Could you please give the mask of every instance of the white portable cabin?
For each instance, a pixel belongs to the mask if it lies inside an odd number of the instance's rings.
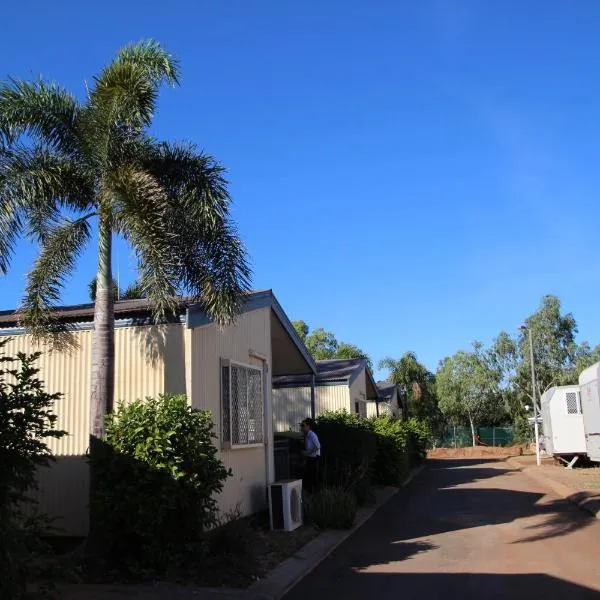
[[[581,394],[584,422],[584,428],[587,452],[589,459],[595,462],[600,462],[600,361],[583,371],[579,377],[579,383],[581,390]]]
[[[544,440],[547,452],[555,456],[582,455],[586,454],[586,446],[580,392],[579,386],[575,385],[552,387],[543,394],[541,400],[541,412],[543,423]]]

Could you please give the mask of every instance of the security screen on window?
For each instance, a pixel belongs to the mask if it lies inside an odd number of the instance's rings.
[[[264,442],[263,427],[263,393],[262,370],[258,368],[229,361],[222,361],[221,376],[222,416],[222,441],[233,446],[240,446],[256,444]]]

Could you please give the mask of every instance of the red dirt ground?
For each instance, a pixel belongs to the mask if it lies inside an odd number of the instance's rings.
[[[501,447],[497,447],[475,446],[477,447],[455,448],[436,448],[428,452],[428,458],[471,458],[494,457],[498,457],[519,456],[523,454],[523,449],[521,446]]]

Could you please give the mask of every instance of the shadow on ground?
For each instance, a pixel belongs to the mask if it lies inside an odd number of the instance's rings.
[[[531,534],[512,541],[520,544],[562,536],[586,527],[595,521],[563,500],[550,500],[544,491],[524,491],[522,481],[511,490],[511,476],[520,472],[510,468],[503,461],[482,459],[442,459],[428,461],[428,468],[402,492],[382,507],[365,527],[361,528],[303,583],[289,595],[289,600],[303,597],[328,598],[332,595],[354,598],[454,598],[528,598],[535,597],[560,598],[600,598],[600,594],[593,590],[542,574],[535,573],[526,575],[409,573],[410,563],[399,570],[393,563],[409,561],[416,556],[437,550],[447,552],[449,548],[440,549],[433,540],[435,535],[492,525],[506,524],[522,518],[537,517],[530,526]],[[459,553],[468,552],[459,544],[468,542],[458,540]]]
[[[379,573],[355,573],[345,578],[341,587],[333,582],[329,582],[321,587],[311,586],[311,600],[324,600],[332,594],[351,600],[373,598],[380,600],[403,598],[404,599],[447,600],[453,598],[488,600],[530,600],[534,598],[548,598],[554,600],[597,600],[600,596],[599,592],[555,577],[536,573],[523,575],[456,573],[409,573],[405,574]],[[299,587],[284,598],[290,600],[302,598]]]

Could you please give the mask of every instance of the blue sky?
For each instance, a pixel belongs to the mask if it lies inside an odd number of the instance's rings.
[[[600,4],[591,0],[568,4],[557,0],[489,2],[452,0],[388,1],[177,1],[98,2],[13,2],[2,8],[4,20],[0,77],[30,78],[41,74],[77,92],[125,43],[152,36],[180,58],[183,70],[182,87],[163,91],[153,133],[162,138],[191,140],[228,166],[235,217],[252,259],[255,288],[272,288],[290,317],[332,330],[340,340],[356,343],[376,360],[412,350],[433,370],[439,359],[479,339],[487,343],[503,328],[513,332],[546,293],[557,294],[579,323],[579,340],[600,343],[599,280],[600,109],[598,72]],[[9,275],[1,278],[1,308],[12,308],[19,302],[34,249],[22,243]],[[87,284],[97,268],[92,250],[84,256],[64,295],[65,304],[87,301]],[[117,254],[123,283],[134,278],[134,259],[123,246]]]

